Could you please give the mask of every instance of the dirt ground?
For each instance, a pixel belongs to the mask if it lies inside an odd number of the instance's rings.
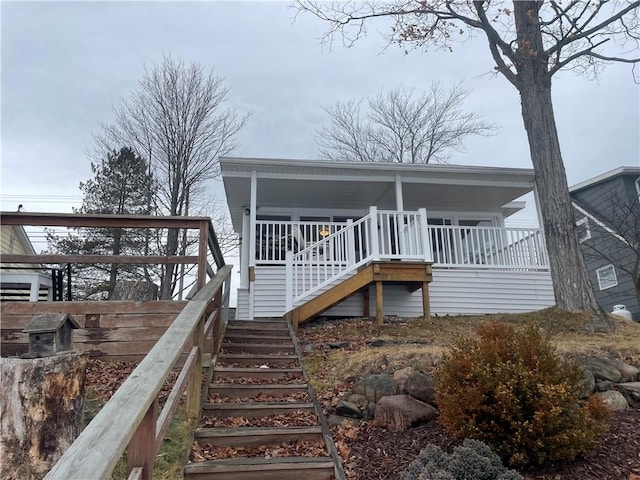
[[[613,328],[607,331],[592,328],[589,317],[550,309],[530,314],[514,315],[492,315],[469,317],[433,317],[429,319],[410,319],[388,318],[382,327],[377,327],[374,321],[367,319],[321,320],[301,326],[297,336],[305,354],[305,364],[327,413],[331,413],[331,399],[348,391],[358,377],[371,373],[391,372],[409,365],[426,372],[437,368],[449,346],[462,336],[474,335],[475,328],[479,323],[494,320],[515,324],[534,321],[548,334],[560,355],[570,358],[589,355],[617,358],[640,367],[640,324],[613,319]],[[436,444],[449,451],[458,443],[435,420],[399,433],[374,427],[370,422],[345,421],[331,431],[342,458],[349,480],[395,480],[426,444]],[[611,416],[609,431],[587,455],[570,463],[551,465],[532,471],[521,472],[526,480],[640,480],[640,410],[631,410]]]

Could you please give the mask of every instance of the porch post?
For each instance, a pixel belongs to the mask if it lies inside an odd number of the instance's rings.
[[[433,262],[433,255],[428,228],[428,224],[427,217],[426,208],[421,208],[418,210],[420,221],[420,233],[424,251],[423,252],[423,257],[425,262]]]
[[[246,212],[246,207],[243,212],[242,237],[240,256],[240,288],[248,288],[249,284],[248,280],[249,276],[248,269],[249,269],[250,247],[251,243],[250,224],[250,212]],[[255,249],[255,241],[254,244]]]
[[[293,251],[287,250],[285,255],[286,259],[285,292],[285,306],[286,304],[285,312],[290,312],[293,308],[293,281],[294,283],[293,274]]]
[[[395,180],[395,186],[396,206],[396,210],[400,211],[404,211],[403,198],[402,182],[402,178],[400,175],[396,175]]]
[[[370,249],[372,260],[376,261],[379,260],[379,237],[378,226],[377,207],[371,206],[369,210],[370,220]]]
[[[249,220],[250,224],[249,235],[249,259],[248,263],[249,299],[249,315],[250,319],[254,319],[255,313],[254,303],[255,295],[255,279],[256,237],[256,222],[257,200],[257,171],[252,169],[251,176],[250,205]]]
[[[356,260],[355,249],[355,240],[353,228],[351,228],[353,221],[352,219],[348,219],[347,222],[347,246],[346,244],[347,251],[345,252],[347,257],[347,264],[351,265],[355,264]]]

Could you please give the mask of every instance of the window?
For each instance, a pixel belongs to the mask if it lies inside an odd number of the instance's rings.
[[[615,269],[614,265],[607,265],[607,266],[599,268],[596,271],[599,286],[599,290],[604,290],[618,285]]]
[[[581,243],[591,238],[590,230],[588,221],[587,216],[576,222],[576,227],[578,235],[578,239],[580,243]]]

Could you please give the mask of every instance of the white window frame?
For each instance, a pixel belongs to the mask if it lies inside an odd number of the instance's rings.
[[[588,218],[586,216],[581,219],[575,222],[576,228],[577,230],[579,243],[582,243],[587,240],[591,238],[591,234],[589,224]],[[585,229],[586,235],[584,238],[580,238],[580,231],[578,227],[583,224],[585,225]]]
[[[617,277],[614,265],[610,264],[596,269],[597,280],[598,279],[599,290],[605,290],[614,287],[618,285]],[[603,281],[602,283],[603,277],[603,271],[610,270],[613,277],[611,284],[607,284],[603,286]]]

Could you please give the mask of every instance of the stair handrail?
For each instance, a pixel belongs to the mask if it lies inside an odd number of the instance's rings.
[[[355,221],[348,221],[345,227],[295,253],[288,251],[286,257],[286,312],[291,311],[295,304],[327,285],[348,274],[374,258],[372,244],[376,243],[376,236],[371,234],[371,219],[376,218],[375,207],[372,207],[371,213]],[[328,260],[328,256],[335,254],[329,252],[332,246],[342,245],[348,247],[342,250],[339,256]],[[359,259],[351,248],[352,244],[355,250],[355,238],[357,238],[361,247]],[[309,284],[307,288],[307,271],[309,278]],[[362,255],[363,251],[368,252],[368,255]],[[298,289],[300,282],[302,287]]]

